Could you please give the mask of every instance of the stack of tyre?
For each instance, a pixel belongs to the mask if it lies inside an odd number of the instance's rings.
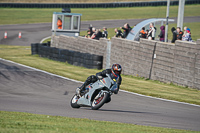
[[[50,47],[47,46],[46,43],[42,43],[44,44],[39,44],[38,47],[38,53],[40,56],[41,57],[50,58]]]
[[[31,46],[31,51],[32,55],[38,54],[38,49],[39,43],[32,43]]]
[[[77,51],[73,51],[65,49],[60,49],[53,47],[49,47],[48,44],[44,43],[43,44],[35,43],[30,45],[32,46],[31,47],[32,55],[37,54],[41,56],[39,57],[43,57],[58,61],[65,62],[67,61],[68,63],[76,66],[80,66],[92,69],[102,69],[103,56],[96,55],[87,53],[82,53]]]

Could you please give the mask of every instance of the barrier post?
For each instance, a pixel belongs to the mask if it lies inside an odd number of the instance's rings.
[[[106,69],[110,68],[110,62],[111,48],[111,41],[109,41],[111,40],[107,41],[107,45],[106,58]]]

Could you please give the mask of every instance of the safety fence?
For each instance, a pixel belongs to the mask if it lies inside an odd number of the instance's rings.
[[[64,62],[68,62],[68,63],[76,66],[80,66],[91,69],[102,69],[103,56],[95,55],[96,54],[83,53],[76,51],[69,50],[65,49],[61,49],[53,47],[48,46],[48,44],[46,43],[41,43],[43,44],[37,43],[32,43],[31,46],[32,55],[38,54],[41,57],[43,57],[58,61]]]
[[[17,8],[108,8],[125,7],[136,7],[141,6],[139,7],[148,6],[165,6],[167,5],[167,1],[152,1],[148,2],[124,2],[106,3],[61,3],[63,4],[59,3],[0,3],[0,7]],[[200,4],[200,0],[186,0],[185,3],[186,5],[191,4]],[[178,5],[179,1],[178,0],[176,1],[172,1],[171,0],[170,5]]]

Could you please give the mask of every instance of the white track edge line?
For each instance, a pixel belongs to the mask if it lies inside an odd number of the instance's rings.
[[[21,66],[31,69],[37,71],[42,72],[48,74],[52,76],[54,76],[65,79],[71,81],[79,83],[83,83],[83,82],[68,78],[58,75],[52,73],[42,70],[32,67],[28,66],[18,63],[8,60],[0,58],[0,60],[1,60],[11,63]]]
[[[28,66],[18,63],[8,60],[0,58],[0,60],[1,60],[15,64],[17,64],[17,65],[25,67],[36,71],[43,72],[43,73],[51,75],[57,77],[65,79],[71,81],[78,83],[82,83],[84,82],[68,78],[58,75],[42,70]],[[118,90],[122,92],[131,94],[143,97],[154,99],[164,101],[176,103],[181,104],[189,105],[193,106],[200,107],[200,105],[192,104],[184,102],[174,101],[176,100],[171,100],[160,98],[149,96],[144,95],[132,92],[131,92],[124,90]]]
[[[123,92],[135,95],[143,97],[150,98],[158,100],[170,102],[182,104],[189,105],[193,106],[200,107],[200,105],[192,104],[184,102],[174,101],[176,100],[171,100],[160,98],[149,96],[144,95],[132,92],[130,92],[125,90],[121,90],[119,91]]]
[[[40,43],[43,43],[43,41],[49,38],[51,38],[51,36],[47,37],[46,37],[41,40]]]

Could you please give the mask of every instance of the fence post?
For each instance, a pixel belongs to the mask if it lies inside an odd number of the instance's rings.
[[[106,57],[106,69],[110,68],[110,62],[111,48],[111,41],[109,40],[108,39],[107,44]]]

